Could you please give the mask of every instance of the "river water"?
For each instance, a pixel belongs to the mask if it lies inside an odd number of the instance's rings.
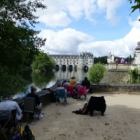
[[[25,85],[26,89],[26,92],[20,92],[20,91],[12,97],[14,98],[23,97],[30,92],[30,88],[29,87],[31,83],[34,83],[37,89],[37,91],[41,91],[41,89],[46,88],[44,87],[48,88],[52,86],[56,83],[57,80],[64,79],[68,80],[69,79],[73,76],[75,76],[77,81],[81,81],[83,80],[86,75],[87,77],[87,72],[82,71],[84,70],[70,71],[68,70],[64,71],[61,70],[57,71],[51,71],[44,73],[36,73],[32,71],[24,71],[23,74],[23,79],[29,82]]]

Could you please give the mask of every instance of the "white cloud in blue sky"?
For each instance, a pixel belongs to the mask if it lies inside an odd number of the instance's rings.
[[[40,23],[37,28],[41,29],[41,36],[47,39],[46,45],[42,48],[45,52],[54,53],[65,53],[70,54],[74,53],[75,54],[81,51],[88,51],[92,52],[96,56],[108,55],[110,51],[115,55],[120,56],[125,56],[132,55],[136,46],[137,41],[140,40],[140,22],[136,21],[139,14],[137,11],[129,17],[131,11],[130,9],[131,5],[127,1],[117,0],[59,0],[61,1],[55,0],[45,0],[43,3],[49,7],[45,10],[38,10],[36,14],[41,17],[39,19]]]

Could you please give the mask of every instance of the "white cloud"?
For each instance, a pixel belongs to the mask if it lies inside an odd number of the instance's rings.
[[[116,12],[116,8],[117,8],[122,4],[122,0],[59,0],[61,1],[55,0],[46,0],[42,2],[43,4],[47,5],[47,9],[45,10],[43,10],[39,9],[36,14],[40,17],[39,20],[39,21],[44,22],[47,26],[54,27],[60,26],[65,27],[71,23],[71,17],[76,19],[78,20],[82,17],[84,16],[84,18],[94,23],[96,23],[96,19],[94,17],[94,13],[98,12],[98,7],[101,11],[105,9],[106,9],[106,14],[107,12],[106,18],[110,20],[114,24],[120,19],[117,17],[115,17]]]
[[[93,42],[88,44],[84,43],[79,45],[79,51],[84,51],[85,47],[88,46],[89,51],[91,51],[95,52],[94,54],[98,56],[108,55],[109,51],[110,52],[114,53],[115,56],[121,56],[125,57],[129,55],[132,55],[134,52],[137,45],[137,43],[140,39],[140,22],[138,21],[130,21],[132,20],[129,21],[132,27],[131,31],[123,38],[118,40],[110,41],[101,41]]]
[[[116,10],[119,6],[120,8],[120,4],[121,6],[123,2],[122,0],[97,0],[97,4],[98,4],[100,10],[104,10],[105,8],[106,12],[106,18],[110,20],[112,24],[116,24],[120,19],[120,17],[116,17],[115,14],[116,16]]]
[[[108,55],[109,51],[110,52],[114,53],[115,56],[123,56],[125,57],[131,54],[131,56],[134,52],[137,45],[137,41],[139,41],[140,39],[140,26],[138,21],[131,21],[132,20],[129,21],[132,27],[131,31],[123,38],[118,40],[110,41],[99,41],[93,42],[93,37],[90,36],[86,34],[75,30],[70,28],[65,29],[57,32],[50,30],[44,30],[41,32],[41,36],[45,38],[47,38],[46,47],[45,45],[42,49],[46,52],[53,53],[57,53],[61,54],[65,53],[66,54],[70,53],[77,54],[80,52],[87,51],[92,52],[95,56],[99,56]]]
[[[133,27],[140,28],[140,21],[138,21],[140,18],[140,17],[139,15],[136,21],[131,21],[133,20],[129,19],[129,24]]]
[[[62,2],[55,0],[46,0],[41,3],[45,4],[47,7],[47,9],[43,10],[41,9],[37,10],[37,12],[35,14],[40,17],[39,18],[38,20],[46,24],[46,26],[54,27],[59,26],[65,27],[66,26],[69,24],[70,24],[71,21],[68,16],[65,10],[65,1],[63,0],[60,1]]]
[[[89,42],[94,38],[84,33],[77,31],[73,30],[75,29],[68,28],[57,32],[50,30],[43,30],[40,35],[44,37],[45,38],[47,38],[46,46],[42,47],[42,48],[45,52],[56,53],[67,53],[65,54],[71,53],[76,54],[78,53],[78,49],[77,47],[82,43],[87,43]]]

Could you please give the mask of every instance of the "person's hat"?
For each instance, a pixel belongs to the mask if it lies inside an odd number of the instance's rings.
[[[75,79],[76,77],[73,76],[71,79]]]

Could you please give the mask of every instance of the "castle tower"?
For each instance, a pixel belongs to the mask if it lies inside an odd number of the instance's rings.
[[[134,56],[134,62],[133,60],[132,64],[137,65],[139,70],[140,70],[140,41],[138,41],[137,45],[138,43],[138,45],[135,50],[136,50]]]
[[[110,52],[107,59],[107,63],[114,63],[114,55],[110,54],[112,53]]]
[[[88,60],[88,68],[91,68],[94,63],[94,59],[93,54],[89,53]]]
[[[80,53],[78,65],[78,69],[83,69],[84,61],[84,54],[83,51],[81,55]]]
[[[114,63],[114,53],[112,56],[112,63]]]

